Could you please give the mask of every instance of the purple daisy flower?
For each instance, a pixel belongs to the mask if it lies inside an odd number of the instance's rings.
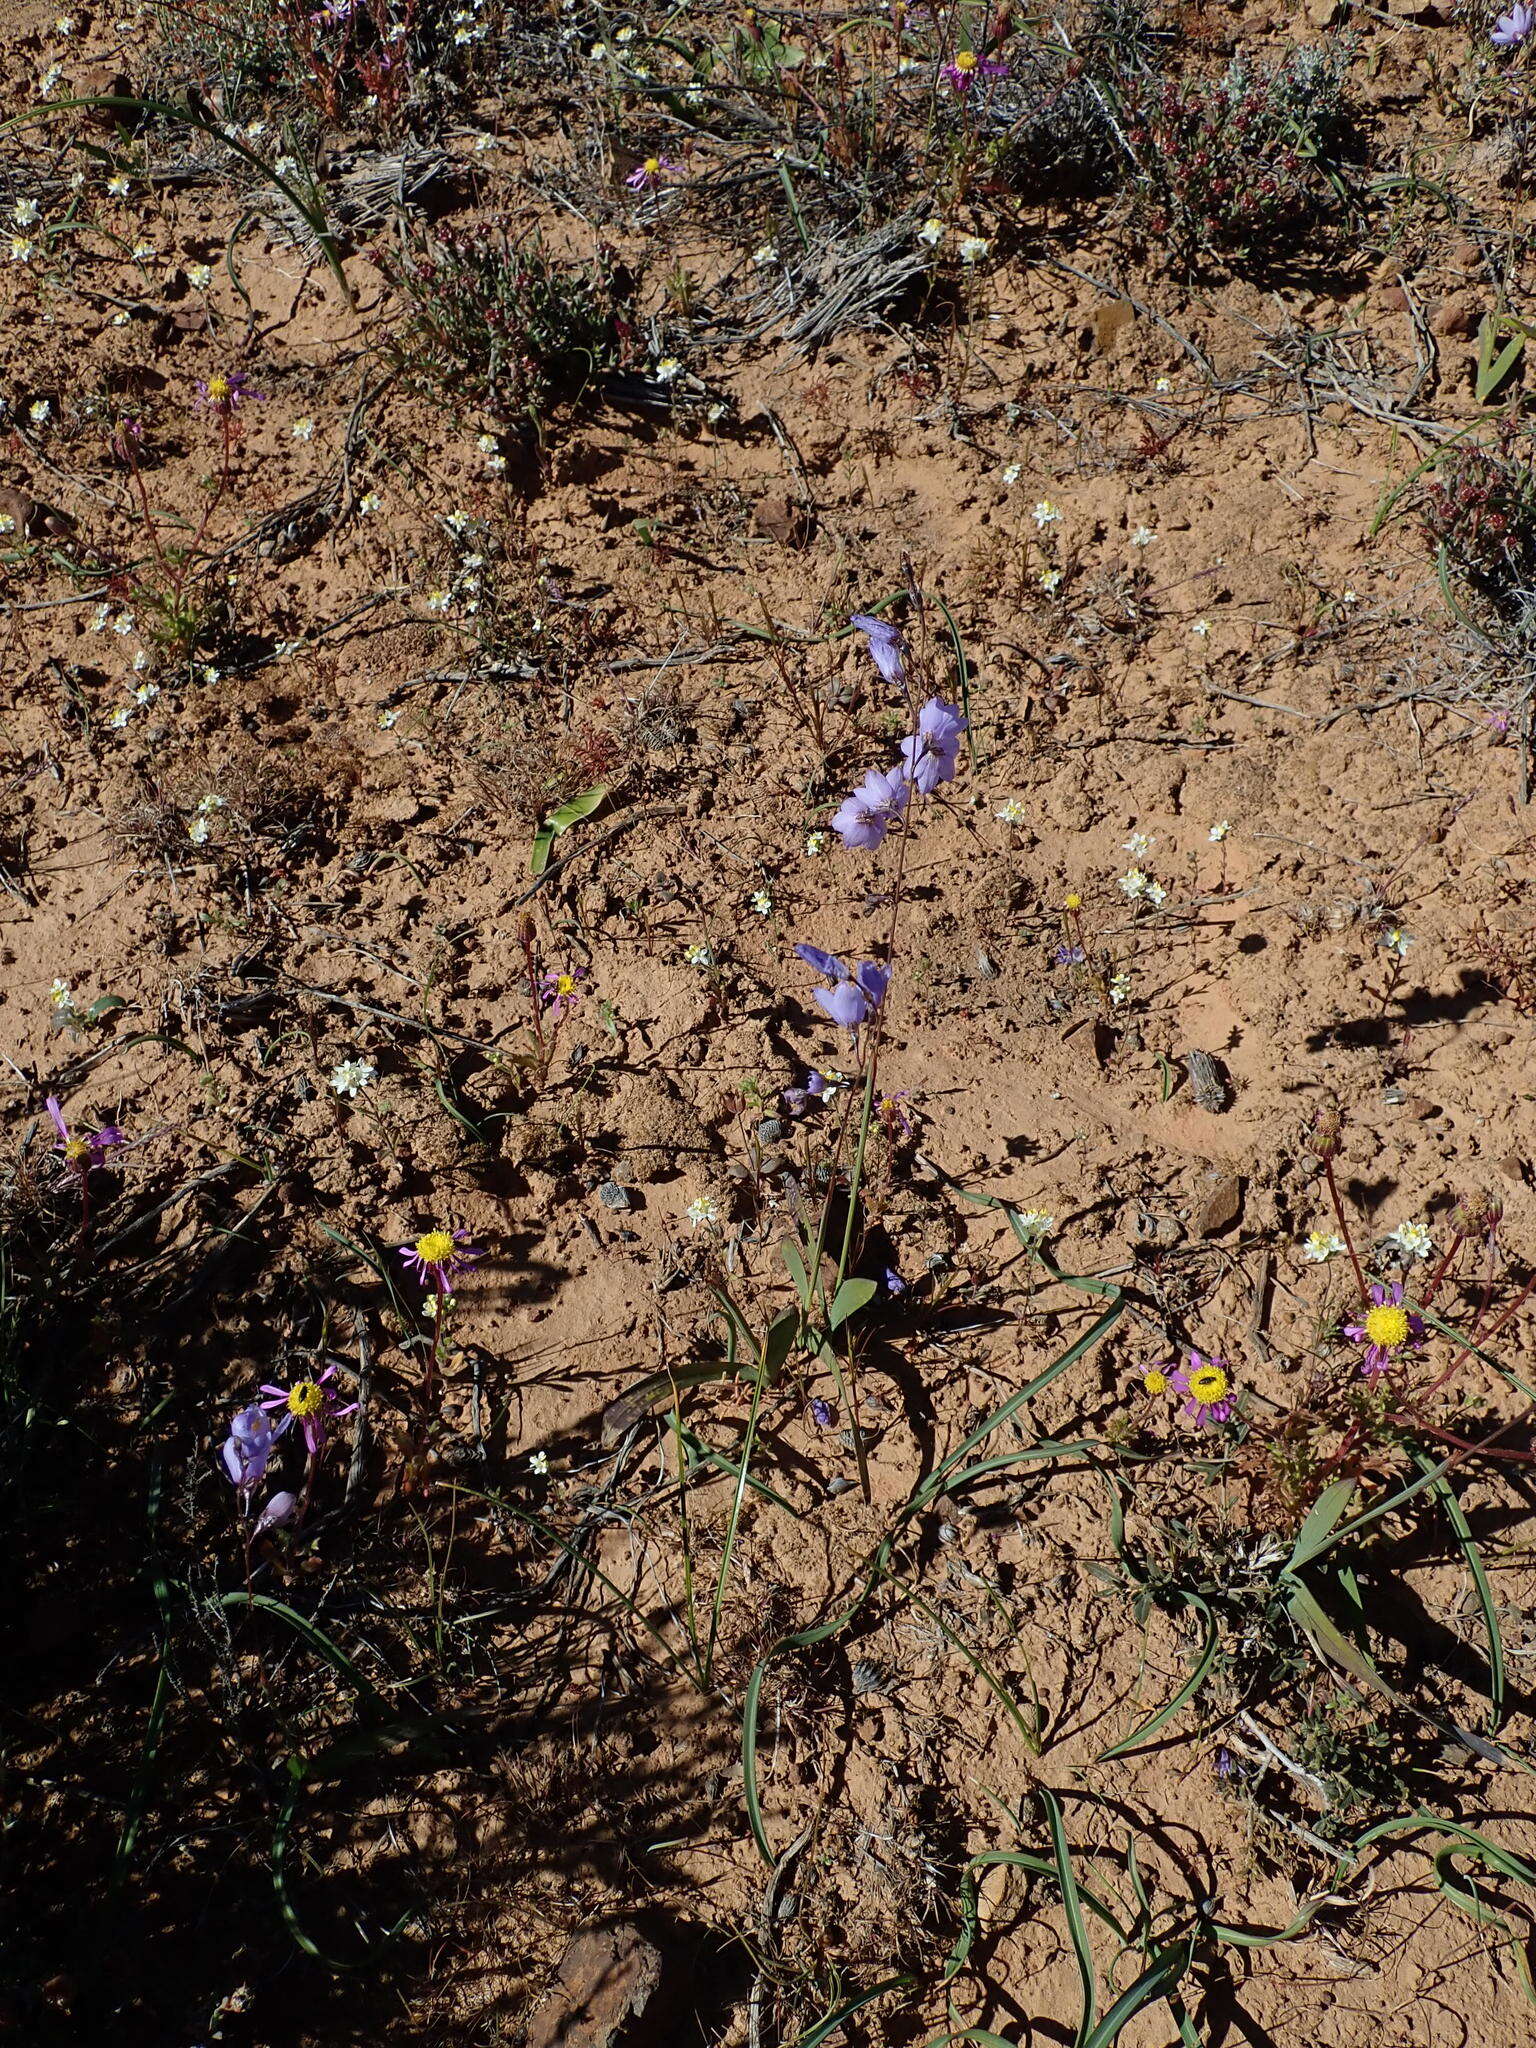
[[[467,1230],[447,1231],[433,1228],[410,1244],[398,1248],[399,1254],[425,1285],[434,1286],[440,1296],[452,1296],[454,1278],[483,1255],[482,1249],[471,1243]]]
[[[897,627],[873,614],[857,614],[852,616],[850,624],[868,636],[869,652],[881,676],[888,683],[901,688],[905,684],[904,647],[903,636]]]
[[[116,1125],[105,1126],[93,1134],[83,1136],[72,1134],[62,1113],[58,1098],[49,1096],[45,1106],[58,1134],[58,1141],[55,1150],[63,1154],[66,1163],[82,1174],[100,1166],[107,1152],[128,1143],[125,1133]]]
[[[300,1423],[309,1458],[317,1459],[324,1449],[330,1423],[355,1412],[358,1404],[339,1405],[329,1384],[337,1369],[331,1365],[313,1380],[298,1380],[288,1387],[265,1383],[260,1390],[268,1399],[258,1405],[267,1412],[286,1411],[274,1435],[281,1436],[296,1419]]]
[[[673,162],[660,155],[645,158],[625,179],[626,186],[636,190],[655,190],[663,183],[665,174],[675,172],[679,167]]]
[[[247,375],[242,369],[217,374],[206,380],[197,380],[198,407],[223,418],[230,418],[247,400],[260,400],[265,396],[250,387]]]
[[[1372,1304],[1360,1321],[1344,1326],[1344,1334],[1362,1346],[1361,1373],[1368,1378],[1374,1378],[1390,1370],[1405,1347],[1421,1345],[1424,1339],[1425,1326],[1421,1317],[1403,1306],[1404,1290],[1401,1282],[1373,1284],[1370,1290]]]
[[[971,50],[960,50],[953,59],[941,67],[941,74],[959,95],[970,91],[979,78],[989,78],[1007,75],[1008,65],[1000,60],[981,56]]]
[[[857,789],[846,798],[830,822],[847,849],[874,850],[881,845],[890,827],[903,816],[910,800],[910,784],[899,770],[883,771],[871,770]]]
[[[1181,1413],[1201,1427],[1228,1421],[1236,1409],[1224,1360],[1206,1358],[1192,1349],[1187,1367],[1178,1368],[1168,1376],[1168,1385],[1175,1393],[1186,1397]]]

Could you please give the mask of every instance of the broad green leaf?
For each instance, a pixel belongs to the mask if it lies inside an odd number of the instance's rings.
[[[529,872],[541,874],[547,865],[555,838],[575,824],[591,816],[608,796],[607,785],[600,785],[589,789],[570,799],[547,817],[539,827],[534,839]]]

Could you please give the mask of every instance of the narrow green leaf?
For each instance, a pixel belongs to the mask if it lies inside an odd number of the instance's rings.
[[[879,1999],[892,1993],[912,1988],[917,1980],[904,1975],[887,1979],[846,2001],[798,2038],[794,2048],[821,2048],[858,2012]]]
[[[1220,1640],[1219,1627],[1206,1601],[1198,1594],[1187,1592],[1183,1596],[1188,1606],[1202,1614],[1205,1626],[1205,1637],[1200,1654],[1190,1675],[1169,1702],[1146,1719],[1128,1736],[1101,1753],[1100,1762],[1125,1756],[1151,1740],[1198,1691],[1208,1675],[1216,1658]]]
[[[794,1240],[786,1238],[780,1245],[781,1255],[794,1285],[803,1309],[809,1313],[812,1303],[812,1295],[810,1281],[805,1262],[799,1246]]]
[[[1186,1940],[1159,1950],[1147,1969],[1120,1996],[1086,2038],[1083,2048],[1112,2048],[1124,2026],[1142,2008],[1168,1996],[1188,1970],[1192,1960],[1192,1942]]]
[[[1323,1611],[1309,1590],[1298,1584],[1292,1584],[1287,1607],[1292,1617],[1322,1655],[1395,1703],[1402,1697],[1381,1675],[1368,1655],[1348,1640]]]
[[[1298,1569],[1317,1555],[1346,1509],[1357,1484],[1352,1477],[1335,1481],[1326,1488],[1303,1521],[1285,1569],[1289,1571]]]
[[[1097,1981],[1091,1945],[1084,1920],[1060,1803],[1051,1789],[1042,1787],[1039,1796],[1045,1812],[1058,1881],[1062,1894],[1070,1937],[1082,1984],[1083,2007],[1074,2036],[1074,2048],[1085,2048],[1097,2016]]]
[[[1506,1663],[1495,1598],[1481,1555],[1464,1512],[1449,1483],[1425,1452],[1415,1451],[1415,1460],[1421,1469],[1433,1473],[1432,1491],[1440,1500],[1460,1545],[1473,1581],[1489,1642],[1490,1692],[1489,1733],[1496,1732],[1501,1724],[1505,1705]]]

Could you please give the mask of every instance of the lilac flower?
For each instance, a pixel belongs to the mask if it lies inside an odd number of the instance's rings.
[[[264,395],[249,387],[247,375],[243,370],[234,370],[227,373],[218,373],[208,380],[197,380],[198,407],[227,420],[248,400],[261,400]]]
[[[795,946],[795,953],[821,974],[835,982],[831,990],[815,990],[814,999],[832,1020],[855,1035],[858,1027],[882,1002],[889,983],[890,969],[872,961],[861,962],[851,969],[840,959],[813,946],[802,944]]]
[[[71,1133],[56,1097],[49,1096],[45,1106],[58,1134],[56,1150],[62,1153],[67,1163],[82,1175],[101,1165],[106,1152],[129,1143],[125,1134],[117,1125],[105,1126],[92,1135],[80,1136]]]
[[[556,1024],[579,1005],[581,995],[577,984],[585,975],[586,969],[577,967],[564,972],[546,972],[540,979],[540,996],[546,1015]]]
[[[1396,1356],[1405,1346],[1422,1344],[1426,1328],[1421,1317],[1403,1307],[1404,1290],[1401,1282],[1373,1284],[1370,1291],[1372,1304],[1361,1321],[1344,1326],[1344,1334],[1363,1347],[1360,1370],[1366,1378],[1374,1378],[1388,1371],[1398,1361]]]
[[[882,678],[888,683],[898,687],[905,686],[904,643],[900,629],[873,614],[855,614],[850,623],[868,636],[870,654]]]
[[[821,1397],[814,1397],[809,1404],[812,1418],[818,1427],[822,1429],[831,1428],[835,1421],[836,1412],[831,1403]]]
[[[934,697],[924,704],[919,714],[916,733],[902,740],[900,748],[906,777],[920,794],[931,795],[941,784],[952,780],[957,770],[960,738],[967,728],[967,722],[954,707]]]
[[[298,1380],[290,1387],[264,1383],[260,1392],[270,1397],[259,1405],[266,1411],[286,1411],[275,1433],[280,1437],[296,1419],[300,1422],[309,1458],[316,1459],[323,1452],[330,1423],[355,1412],[358,1404],[339,1405],[329,1384],[337,1369],[331,1365],[314,1380]]]
[[[298,1499],[291,1491],[279,1491],[271,1497],[256,1523],[253,1535],[260,1535],[268,1529],[286,1524],[294,1519],[298,1508]]]
[[[425,1233],[410,1245],[398,1247],[399,1255],[425,1284],[433,1285],[440,1296],[452,1296],[452,1280],[483,1254],[480,1248],[473,1245],[466,1230],[447,1231],[435,1229]]]
[[[356,11],[358,0],[326,0],[326,4],[308,17],[313,24],[327,27],[344,25]]]
[[[899,1296],[907,1291],[907,1284],[897,1270],[893,1267],[887,1267],[883,1275],[883,1283],[888,1294],[893,1298]]]
[[[661,156],[653,156],[647,158],[626,177],[625,182],[628,187],[637,190],[655,190],[663,183],[663,173],[675,172],[678,168],[676,164]]]
[[[248,1513],[251,1497],[263,1478],[275,1444],[275,1438],[269,1417],[260,1404],[252,1403],[232,1417],[229,1435],[222,1446],[220,1454],[225,1470],[242,1497],[242,1509]]]
[[[904,814],[910,799],[910,785],[899,770],[881,772],[871,770],[858,789],[845,799],[830,821],[846,848],[872,850],[880,846],[889,829]]]
[[[782,1091],[782,1100],[791,1117],[797,1118],[805,1114],[812,1102],[819,1099],[825,1091],[825,1081],[818,1071],[810,1070],[804,1087],[792,1086]]]
[[[1080,945],[1063,945],[1057,948],[1053,957],[1056,965],[1063,966],[1078,966],[1086,963],[1086,950]]]
[[[1187,1368],[1179,1368],[1167,1376],[1167,1384],[1175,1393],[1188,1397],[1181,1412],[1200,1427],[1207,1427],[1214,1423],[1225,1423],[1235,1411],[1235,1401],[1230,1392],[1230,1383],[1223,1361],[1215,1358],[1206,1359],[1192,1349]]]
[[[1517,48],[1527,37],[1536,21],[1536,9],[1521,0],[1516,0],[1509,13],[1498,18],[1489,38],[1494,46],[1504,49]]]
[[[1007,75],[1008,66],[999,60],[980,56],[969,50],[960,50],[950,62],[941,67],[941,75],[947,79],[956,93],[965,95],[979,78]]]

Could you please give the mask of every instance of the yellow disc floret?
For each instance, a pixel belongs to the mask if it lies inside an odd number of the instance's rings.
[[[963,50],[957,53],[953,61],[955,69],[961,72],[969,72],[976,69],[978,61],[974,51]]]
[[[1190,1373],[1188,1380],[1189,1394],[1202,1405],[1211,1405],[1219,1402],[1227,1396],[1229,1382],[1224,1371],[1213,1365],[1205,1365]]]
[[[89,1157],[90,1149],[88,1141],[75,1135],[66,1140],[62,1148],[64,1156],[67,1160],[77,1163]]]
[[[455,1249],[453,1236],[448,1232],[438,1230],[428,1232],[416,1240],[414,1250],[424,1264],[431,1266],[442,1266],[452,1257]]]
[[[1409,1337],[1409,1322],[1407,1312],[1399,1306],[1379,1305],[1367,1311],[1364,1324],[1368,1343],[1384,1350],[1392,1350],[1402,1345]]]
[[[207,397],[212,404],[217,405],[227,402],[231,394],[231,385],[228,379],[221,374],[217,374],[207,382]]]
[[[1168,1384],[1167,1375],[1154,1367],[1144,1374],[1143,1383],[1147,1392],[1152,1395],[1159,1395],[1166,1391]]]
[[[660,172],[661,166],[660,159],[653,156],[645,159],[643,167],[645,172],[648,176],[654,177]]]
[[[1077,892],[1071,892],[1065,898],[1064,908],[1069,911],[1075,911],[1081,908],[1082,898]]]
[[[287,1400],[287,1407],[291,1414],[301,1419],[315,1414],[323,1408],[326,1394],[321,1386],[312,1381],[299,1381],[291,1388]]]

